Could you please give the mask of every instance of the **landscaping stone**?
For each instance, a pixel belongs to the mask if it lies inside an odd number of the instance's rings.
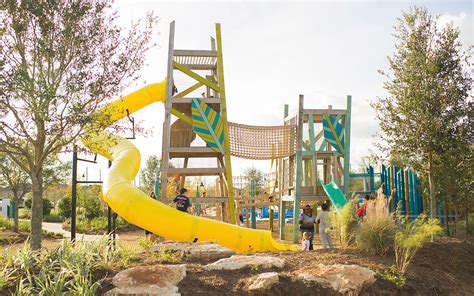
[[[316,268],[304,269],[297,271],[296,273],[299,279],[308,282],[317,282],[324,286],[329,286],[336,291],[343,294],[357,295],[365,285],[373,284],[375,281],[375,273],[369,269],[358,265],[349,265],[339,264],[329,265],[319,264]]]
[[[182,264],[183,265],[165,265],[141,266],[130,268],[120,272],[114,276],[112,282],[115,288],[112,290],[106,293],[106,295],[170,295],[179,295],[177,285],[186,275],[186,265]]]
[[[252,284],[247,288],[251,291],[256,291],[269,289],[271,286],[279,282],[279,276],[277,272],[266,272],[268,273],[263,273],[254,278]]]
[[[173,242],[171,243],[161,243],[154,245],[151,249],[151,251],[160,252],[162,248],[173,251],[178,252],[182,252],[183,256],[190,259],[210,259],[215,260],[223,258],[229,257],[235,254],[235,251],[214,243],[207,242],[199,243]]]
[[[228,258],[221,259],[213,263],[209,264],[204,267],[207,270],[234,270],[241,269],[247,267],[266,268],[270,268],[274,267],[281,268],[285,265],[285,261],[283,259],[269,256],[265,256],[249,255],[250,256],[242,255],[234,255]]]

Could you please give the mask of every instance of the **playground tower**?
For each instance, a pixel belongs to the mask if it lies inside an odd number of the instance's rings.
[[[175,30],[175,22],[170,23],[165,114],[163,126],[161,192],[160,197],[163,201],[167,199],[167,183],[169,177],[176,176],[176,180],[183,186],[187,176],[217,176],[220,180],[220,197],[205,197],[210,202],[227,202],[228,208],[228,216],[231,223],[235,224],[234,201],[234,194],[233,190],[228,126],[226,104],[222,47],[220,24],[216,24],[216,38],[211,37],[210,44],[210,49],[202,50],[183,50],[174,48]],[[193,120],[196,121],[196,117],[193,112],[193,106],[199,108],[198,104],[193,103],[193,98],[186,96],[198,90],[206,94],[199,100],[209,106],[220,115],[220,120],[216,122],[223,138],[221,143],[215,143],[214,149],[207,140],[207,146],[191,146],[191,142],[196,138],[196,123],[193,127]],[[174,78],[175,70],[183,73],[195,82],[191,85],[179,85],[180,91],[177,93]],[[189,160],[196,158],[211,158],[215,160],[213,167],[188,167]],[[208,128],[214,123],[203,115],[200,119],[203,126],[207,126],[208,130],[203,130],[204,136],[216,137],[215,128]],[[174,158],[183,158],[183,167],[171,167],[169,161]],[[173,123],[171,115],[178,118]],[[206,202],[202,198],[200,202]]]
[[[282,196],[279,207],[281,213],[286,213],[286,208],[292,204],[294,216],[293,223],[293,241],[298,243],[298,223],[297,218],[302,202],[315,204],[328,199],[328,194],[325,187],[321,183],[327,184],[331,182],[341,188],[346,196],[349,194],[350,143],[351,117],[351,96],[347,96],[347,109],[333,109],[331,105],[326,109],[304,109],[304,96],[300,95],[297,115],[288,116],[288,105],[285,105],[284,114],[284,125],[296,125],[296,154],[288,157],[283,158],[279,161],[278,168],[280,180],[280,191]],[[284,240],[285,232],[285,215],[280,215],[280,238]]]

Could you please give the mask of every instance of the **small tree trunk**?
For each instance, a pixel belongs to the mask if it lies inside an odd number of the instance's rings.
[[[429,187],[430,207],[430,217],[434,220],[437,216],[436,196],[435,191],[435,183],[433,173],[433,166],[432,161],[430,158],[429,165],[428,177]]]
[[[14,191],[13,193],[14,197],[13,196],[14,210],[14,225],[13,230],[14,232],[18,232],[18,228],[19,222],[18,217],[19,209],[18,211],[19,206],[19,202],[18,193]]]
[[[31,238],[30,245],[33,250],[38,250],[41,248],[42,232],[43,210],[43,204],[42,175],[42,170],[36,174],[32,174],[31,178],[32,186],[32,206],[31,229],[30,234]]]

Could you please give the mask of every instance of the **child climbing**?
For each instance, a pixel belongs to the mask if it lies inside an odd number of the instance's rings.
[[[307,232],[304,232],[303,235],[301,251],[309,251],[310,246],[311,242],[310,243],[311,233]]]
[[[329,206],[325,203],[323,203],[321,207],[322,211],[317,215],[316,220],[316,221],[319,225],[319,232],[322,244],[323,245],[323,249],[332,248],[333,248],[333,244],[331,236],[331,224],[329,214]]]
[[[303,213],[300,214],[298,221],[300,225],[300,229],[302,233],[306,232],[310,233],[310,243],[309,250],[313,250],[314,227],[316,217],[313,213],[313,211],[310,205],[306,205],[303,210]]]

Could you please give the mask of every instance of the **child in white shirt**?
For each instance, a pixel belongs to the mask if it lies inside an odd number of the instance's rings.
[[[310,243],[311,234],[308,232],[304,232],[303,235],[303,237],[301,251],[309,251]]]
[[[315,220],[319,225],[319,232],[321,239],[322,244],[324,249],[329,248],[333,248],[333,243],[331,237],[331,224],[329,214],[329,208],[327,204],[323,203],[321,207],[322,211],[318,214]]]

